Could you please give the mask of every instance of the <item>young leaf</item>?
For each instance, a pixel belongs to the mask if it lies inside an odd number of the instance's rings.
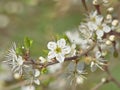
[[[27,37],[24,39],[24,44],[25,48],[29,49],[32,45],[33,41],[34,40],[32,40]]]

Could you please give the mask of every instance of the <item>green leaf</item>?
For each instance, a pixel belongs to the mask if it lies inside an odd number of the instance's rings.
[[[24,44],[25,48],[29,49],[32,45],[33,44],[33,40],[32,40],[27,37],[24,39]]]
[[[24,48],[23,50],[22,46],[18,46],[16,49],[16,52],[18,55],[22,55],[24,52]]]
[[[41,73],[44,74],[48,72],[49,71],[45,68],[42,68]]]

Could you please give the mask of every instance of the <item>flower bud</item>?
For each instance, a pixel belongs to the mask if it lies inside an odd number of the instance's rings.
[[[101,81],[102,82],[104,83],[106,80],[106,78],[102,78]]]
[[[117,26],[119,22],[119,21],[115,19],[115,20],[112,21],[112,25],[115,26]]]
[[[106,45],[111,45],[113,43],[109,40],[107,40],[106,43]]]
[[[21,77],[22,76],[18,73],[15,73],[14,76],[15,79],[20,79]]]
[[[105,4],[108,4],[110,2],[107,0],[103,0],[104,5]]]
[[[106,18],[107,20],[111,20],[112,19],[112,15],[111,14],[107,14]]]
[[[114,8],[112,7],[110,7],[106,10],[111,13],[112,12],[114,11]]]
[[[111,14],[107,14],[106,19],[108,23],[111,23],[112,21],[112,15]]]
[[[99,5],[99,1],[97,0],[93,0],[93,5]]]
[[[109,38],[110,41],[115,41],[115,35],[110,35]]]
[[[76,83],[79,84],[83,84],[84,80],[82,77],[77,77],[76,79]]]
[[[102,56],[106,56],[107,55],[107,51],[103,51],[102,54]]]

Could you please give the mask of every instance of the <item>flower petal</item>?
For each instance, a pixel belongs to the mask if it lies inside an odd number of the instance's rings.
[[[40,85],[40,80],[39,79],[35,79],[34,82],[35,84]]]
[[[23,65],[23,61],[24,62],[21,56],[18,56],[18,59],[16,60],[18,64],[19,65]]]
[[[60,63],[64,62],[65,57],[63,57],[65,56],[61,54],[57,54],[56,57],[57,61],[61,62]]]
[[[35,75],[33,76],[38,77],[40,75],[40,71],[37,69],[35,69]]]
[[[53,51],[50,51],[48,54],[48,59],[51,59],[55,57],[56,55],[57,54]]]
[[[69,54],[71,50],[70,46],[66,46],[62,49],[62,53],[65,54]]]
[[[98,30],[97,29],[96,34],[98,37],[102,37],[104,34],[105,33],[101,30]]]
[[[95,54],[95,56],[97,59],[101,57],[101,55],[102,55],[100,51],[97,51]]]
[[[66,43],[65,39],[61,38],[63,39],[58,40],[57,43],[58,47],[62,47],[61,48],[65,47]]]
[[[92,72],[96,71],[97,67],[95,63],[93,62],[91,62],[91,66],[90,64],[91,70]]]
[[[48,49],[52,50],[52,51],[56,49],[57,46],[55,42],[49,42],[47,46],[48,48]]]
[[[103,27],[103,31],[106,33],[107,33],[111,31],[111,29],[108,25],[104,25]]]

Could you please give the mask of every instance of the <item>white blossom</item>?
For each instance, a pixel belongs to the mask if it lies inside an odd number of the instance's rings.
[[[57,58],[55,59],[61,63],[64,61],[65,57],[65,55],[69,54],[71,50],[70,46],[66,45],[66,43],[65,39],[61,38],[63,39],[58,40],[56,44],[56,42],[49,42],[47,46],[50,51],[49,51],[48,55],[48,59],[50,59]]]
[[[35,69],[34,72],[34,78],[33,82],[38,85],[40,85],[40,79],[39,81],[40,71],[37,69]]]
[[[97,70],[97,68],[99,68],[104,71],[105,70],[101,67],[107,64],[104,63],[108,60],[104,60],[102,57],[102,53],[100,51],[96,51],[95,55],[95,59],[92,60],[90,65],[92,73],[93,72]]]
[[[24,60],[23,60],[22,56],[18,55],[20,56],[17,56],[16,51],[16,44],[14,43],[12,47],[9,51],[7,56],[6,57],[6,61],[3,62],[7,62],[12,68],[12,71],[15,73],[19,73],[21,75],[23,71],[24,64]]]

